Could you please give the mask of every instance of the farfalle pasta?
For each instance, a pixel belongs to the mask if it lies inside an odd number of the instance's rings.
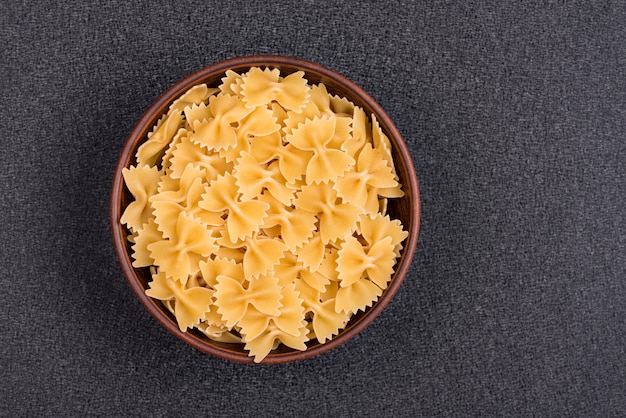
[[[258,363],[280,345],[303,351],[312,339],[325,344],[345,328],[353,315],[372,306],[387,288],[408,234],[400,223],[386,213],[388,199],[404,196],[393,162],[390,143],[374,116],[345,98],[329,94],[324,84],[311,84],[301,71],[282,75],[279,69],[254,67],[245,73],[226,71],[219,86],[196,85],[174,101],[136,152],[136,164],[123,171],[124,181],[134,199],[125,209],[120,221],[127,227],[135,268],[150,268],[153,277],[145,294],[162,302],[175,316],[181,331],[195,329],[211,340],[242,345]]]

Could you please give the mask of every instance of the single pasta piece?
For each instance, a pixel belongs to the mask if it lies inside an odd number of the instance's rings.
[[[356,227],[356,223],[363,209],[350,203],[345,203],[337,197],[337,193],[330,183],[319,183],[321,184],[304,185],[298,195],[294,202],[295,207],[314,213],[318,213],[319,223],[319,230],[322,241],[325,245],[353,232]]]
[[[306,176],[308,184],[333,181],[350,167],[354,163],[354,159],[346,153],[340,150],[329,147],[329,143],[339,134],[341,137],[341,132],[336,129],[341,126],[335,117],[324,117],[308,120],[300,125],[289,135],[287,135],[286,140],[298,148],[305,151],[312,151],[313,155],[306,166]],[[343,136],[347,136],[344,131]]]
[[[250,200],[242,201],[239,196],[238,189],[236,185],[236,178],[230,173],[225,173],[207,186],[201,200],[198,204],[201,208],[214,213],[224,214],[224,210],[228,212],[226,223],[229,237],[233,240],[237,240],[242,239],[258,231],[263,220],[266,217],[269,206],[267,203],[257,200]]]
[[[170,238],[163,237],[159,240],[147,245],[151,257],[167,276],[174,280],[178,280],[185,283],[190,275],[196,274],[199,270],[199,264],[203,259],[212,255],[217,251],[216,239],[213,235],[211,230],[199,220],[188,215],[184,212],[179,213],[174,232]]]
[[[126,225],[130,230],[134,232],[142,229],[144,224],[148,222],[151,216],[152,209],[149,204],[149,199],[157,190],[157,184],[162,174],[157,167],[153,167],[146,165],[137,165],[122,170],[122,174],[126,185],[134,199],[126,208],[121,217],[120,222]]]
[[[162,152],[167,147],[174,136],[177,132],[181,125],[183,120],[183,115],[180,113],[173,113],[164,116],[150,134],[148,134],[148,140],[139,147],[136,154],[138,164],[154,165]]]

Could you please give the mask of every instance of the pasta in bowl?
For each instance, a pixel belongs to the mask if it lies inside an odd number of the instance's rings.
[[[360,88],[339,74],[311,62],[280,56],[254,56],[227,60],[202,69],[174,85],[153,104],[133,129],[120,155],[111,193],[111,224],[115,248],[124,273],[137,297],[166,329],[199,350],[230,360],[242,362],[280,363],[306,358],[326,351],[348,340],[372,321],[391,300],[408,271],[417,242],[419,226],[419,188],[409,152],[396,127],[378,104]]]

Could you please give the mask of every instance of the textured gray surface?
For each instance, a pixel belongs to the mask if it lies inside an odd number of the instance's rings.
[[[0,209],[2,253],[0,260],[0,416],[116,415],[259,416],[569,415],[606,416],[626,414],[626,8],[622,2],[550,2],[544,5],[467,2],[264,2],[164,2],[162,6],[120,1],[95,5],[4,1],[0,13],[0,126],[3,134]],[[288,365],[255,367],[229,363],[194,351],[160,328],[135,299],[123,277],[112,248],[108,222],[108,196],[117,155],[137,119],[160,93],[187,74],[223,58],[258,53],[278,53],[312,60],[346,75],[370,93],[388,112],[408,142],[420,181],[423,213],[420,241],[411,273],[386,311],[368,328],[344,346],[314,359]]]

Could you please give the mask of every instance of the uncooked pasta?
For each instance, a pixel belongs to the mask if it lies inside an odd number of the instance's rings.
[[[134,268],[150,267],[153,278],[145,294],[162,301],[175,317],[181,331],[196,329],[214,341],[241,343],[257,363],[281,344],[296,350],[306,350],[308,341],[328,342],[342,330],[354,314],[372,306],[388,286],[407,234],[400,222],[387,215],[387,200],[404,196],[392,159],[391,144],[373,114],[369,119],[364,110],[347,99],[329,94],[324,84],[310,84],[301,70],[284,76],[278,69],[254,67],[242,74],[227,70],[219,86],[196,85],[174,101],[136,152],[136,163],[123,170],[124,182],[134,199],[125,209],[121,221],[129,230]]]

